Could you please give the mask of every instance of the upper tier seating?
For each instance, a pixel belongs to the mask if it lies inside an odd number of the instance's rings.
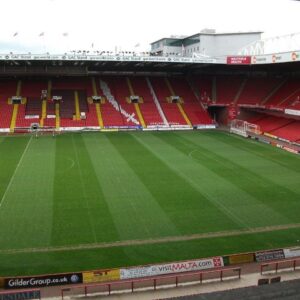
[[[212,100],[212,92],[213,78],[208,76],[195,76],[193,79],[194,84],[196,88],[197,88],[199,92],[200,100],[204,102],[207,102],[207,100]]]
[[[192,124],[195,125],[212,124],[213,122],[211,118],[208,114],[207,112],[202,106],[195,95],[192,89],[184,78],[172,78],[171,77],[170,82],[174,90],[175,94],[177,94],[183,98],[184,102],[183,106],[184,110]]]
[[[176,104],[172,103],[161,103],[161,106],[168,121],[170,125],[187,125],[186,121],[185,120],[179,110]]]
[[[39,118],[31,118],[29,119],[25,118],[26,113],[25,112],[26,108],[24,104],[20,104],[18,108],[18,112],[16,122],[16,127],[30,127],[32,123],[39,123]]]
[[[140,104],[140,109],[142,113],[144,120],[147,125],[163,125],[163,121],[158,111],[153,99],[146,81],[145,77],[131,77],[130,80],[135,94],[143,98],[143,102],[144,103]]]
[[[241,87],[242,84],[244,79],[242,76],[218,76],[216,79],[216,103],[221,104],[229,104],[234,102],[238,92]]]
[[[79,105],[80,111],[81,112],[87,112],[89,111],[89,107],[87,101],[87,96],[86,91],[82,90],[78,90]]]
[[[41,99],[41,91],[43,90],[47,90],[48,83],[47,80],[27,79],[23,80],[22,81],[21,93],[22,97],[30,98]]]
[[[75,114],[75,108],[74,91],[72,90],[53,90],[52,93],[53,96],[62,96],[62,100],[60,103],[60,117],[63,118],[73,119],[73,115]]]
[[[9,128],[10,126],[13,108],[13,105],[9,105],[8,102],[8,98],[9,98],[16,95],[17,85],[17,80],[1,79],[0,82],[0,128]]]
[[[265,104],[267,106],[279,106],[284,107],[288,104],[285,103],[288,99],[292,97],[291,101],[296,99],[297,98],[293,99],[294,92],[298,92],[296,91],[300,89],[300,80],[292,79],[289,80],[286,80],[279,88],[268,100]]]
[[[41,116],[42,112],[42,102],[40,98],[30,98],[32,97],[28,98],[27,97],[27,101],[25,111],[25,115],[36,115]]]
[[[268,78],[248,78],[242,91],[237,101],[238,104],[260,105],[265,98],[276,88],[281,81],[280,79]]]
[[[175,103],[168,103],[166,98],[171,96],[171,93],[164,79],[165,78],[157,77],[153,77],[155,78],[151,78],[151,83],[158,99],[160,103],[162,109],[170,125],[187,125],[187,123],[186,122]]]
[[[163,113],[170,125],[188,125],[185,114],[193,125],[211,124],[211,119],[195,95],[188,83],[184,78],[176,77],[168,79],[172,88],[169,88],[164,78],[150,77],[150,81],[157,96],[159,103],[155,102],[152,94],[145,77],[141,76],[131,76],[127,82],[127,77],[118,76],[109,76],[105,77],[95,77],[97,94],[106,98],[101,89],[99,78],[107,83],[111,93],[117,102],[117,109],[106,99],[105,102],[100,104],[100,110],[104,126],[138,126],[142,121],[137,113],[141,112],[141,116],[145,122],[146,126],[152,126],[165,125],[163,119]],[[9,104],[7,99],[17,94],[17,84],[19,80],[21,84],[20,96],[27,98],[26,104],[19,105],[16,120],[16,127],[28,127],[32,123],[39,123],[44,126],[56,126],[55,118],[47,117],[55,115],[55,105],[52,101],[48,100],[44,108],[41,98],[41,91],[49,89],[51,96],[62,96],[62,100],[59,106],[60,123],[60,127],[94,126],[98,127],[102,120],[98,118],[95,104],[87,103],[87,97],[94,95],[93,82],[91,77],[58,77],[54,78],[29,78],[14,80],[8,80],[4,79],[0,80],[0,128],[10,128],[12,117],[13,105]],[[170,89],[173,89],[175,94],[183,98],[182,109],[174,103],[167,103],[166,97],[170,97],[172,93]],[[78,94],[79,104],[79,112],[86,112],[86,119],[80,120],[75,120],[78,112],[75,99],[75,90]],[[128,98],[132,94],[140,96],[141,100],[138,106],[128,102]],[[134,120],[120,112],[120,108],[134,118]],[[42,119],[42,111],[46,107],[46,118]],[[207,85],[211,90],[211,81],[207,80]],[[28,119],[29,116],[39,116],[35,118]],[[207,95],[211,93],[207,91]]]
[[[107,84],[111,92],[115,99],[118,103],[120,109],[124,109],[126,113],[127,113],[134,116],[134,118],[138,120],[137,114],[134,105],[130,103],[128,103],[126,98],[130,96],[130,92],[127,85],[126,78],[124,77],[106,77],[102,79],[107,83]],[[120,126],[137,126],[137,124],[136,124],[119,112],[117,110],[117,113],[121,115],[120,116],[122,123],[120,123]],[[107,105],[111,105],[111,108],[115,110],[111,104],[107,102]],[[108,112],[107,108],[106,108],[103,113]],[[112,122],[114,122],[118,119],[114,119],[114,121]],[[111,109],[108,110],[112,111]]]

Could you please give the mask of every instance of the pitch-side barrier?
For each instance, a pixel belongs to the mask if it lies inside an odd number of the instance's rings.
[[[284,260],[273,262],[263,264],[262,263],[260,267],[261,271],[261,275],[263,275],[269,273],[277,273],[280,271],[293,271],[300,270],[300,258],[297,259],[285,260]]]
[[[209,271],[193,272],[177,275],[171,275],[147,278],[127,280],[123,280],[105,283],[80,285],[61,289],[61,295],[62,299],[67,297],[95,295],[98,294],[105,295],[109,295],[117,293],[131,292],[132,293],[136,291],[147,290],[154,290],[162,288],[172,288],[187,284],[195,284],[216,281],[221,282],[225,280],[241,279],[241,267],[236,268],[227,268]]]

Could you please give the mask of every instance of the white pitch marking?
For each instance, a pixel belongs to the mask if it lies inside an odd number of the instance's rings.
[[[10,187],[12,184],[14,178],[25,155],[32,139],[32,135],[31,138],[30,138],[28,143],[27,144],[19,161],[11,178],[4,193],[0,203],[0,210],[2,206],[6,197],[8,190],[9,192]]]

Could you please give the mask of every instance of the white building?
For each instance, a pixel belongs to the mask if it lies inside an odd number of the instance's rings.
[[[212,29],[206,29],[198,33],[191,36],[183,37],[177,37],[163,38],[152,43],[151,44],[151,52],[154,54],[166,56],[171,55],[192,56],[194,55],[214,57],[230,55],[237,55],[240,49],[256,41],[261,40],[262,31],[248,32],[215,33],[217,32]]]

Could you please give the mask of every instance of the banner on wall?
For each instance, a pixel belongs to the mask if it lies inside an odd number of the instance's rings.
[[[286,258],[289,258],[300,257],[300,248],[298,247],[299,248],[294,248],[284,249],[284,253]]]
[[[244,253],[246,254],[242,254],[230,255],[229,258],[229,263],[230,265],[239,264],[249,263],[254,262],[254,253]]]
[[[124,269],[120,269],[120,279],[130,279],[135,278],[155,276],[160,275],[177,273],[194,271],[210,269],[216,268],[224,266],[223,257],[215,257],[213,258],[179,262],[170,263],[166,264],[156,265],[141,267]]]
[[[103,282],[107,281],[120,280],[120,270],[118,269],[114,269],[112,270],[106,270],[94,271],[84,272],[82,273],[83,277],[83,283],[92,283]]]
[[[251,56],[227,56],[227,64],[251,64]]]
[[[77,284],[82,283],[82,273],[71,273],[67,274],[58,274],[29,277],[31,276],[22,277],[6,278],[5,277],[4,283],[4,287],[7,289],[30,288],[43,287],[60,285]]]
[[[262,251],[258,252],[255,253],[255,257],[257,262],[263,262],[273,260],[284,259],[285,257],[283,249],[279,249],[277,250]]]

